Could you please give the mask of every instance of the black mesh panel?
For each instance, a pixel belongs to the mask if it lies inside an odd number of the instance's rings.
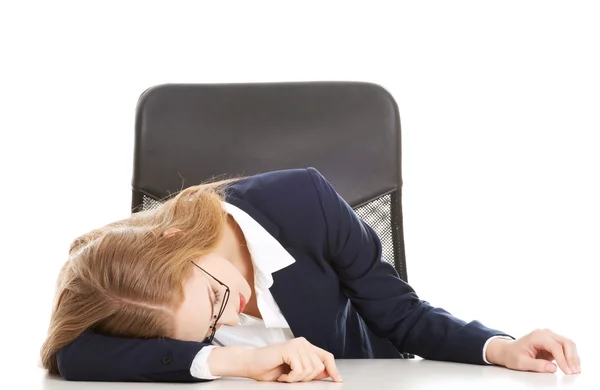
[[[142,195],[142,209],[137,211],[144,211],[156,208],[161,205],[161,202],[151,198],[145,195]]]
[[[396,268],[396,255],[394,249],[394,244],[392,232],[391,203],[391,195],[388,194],[367,203],[354,209],[357,215],[375,231],[380,239],[382,246],[382,257]]]

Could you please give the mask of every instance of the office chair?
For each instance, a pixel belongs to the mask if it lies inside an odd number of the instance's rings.
[[[134,163],[132,186],[132,213],[159,206],[159,199],[166,199],[186,187],[213,179],[246,176],[279,169],[313,167],[319,170],[362,219],[376,231],[382,243],[384,259],[393,265],[402,279],[407,281],[402,212],[401,137],[398,107],[392,96],[380,86],[361,82],[298,82],[288,83],[212,84],[170,84],[154,86],[140,96],[136,112]]]

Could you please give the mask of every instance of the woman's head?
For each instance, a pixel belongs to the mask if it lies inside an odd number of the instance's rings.
[[[209,330],[191,331],[191,325],[202,326],[205,317],[211,315],[210,307],[201,306],[195,311],[191,304],[203,302],[189,296],[197,293],[203,284],[211,289],[219,291],[192,262],[229,284],[232,293],[243,293],[246,287],[227,263],[226,258],[219,255],[227,230],[227,215],[221,205],[225,181],[218,184],[189,187],[155,209],[137,213],[126,219],[112,223],[81,236],[71,244],[68,260],[60,272],[48,336],[41,350],[43,366],[57,374],[55,353],[87,330],[126,337],[150,338],[155,337],[171,337],[201,341]]]
[[[212,334],[212,327],[217,323],[217,329],[221,325],[236,325],[239,321],[239,314],[243,309],[246,303],[251,299],[252,293],[251,287],[241,273],[232,263],[230,258],[224,257],[225,253],[217,250],[201,257],[195,263],[192,275],[183,282],[184,298],[175,313],[174,320],[175,327],[172,337],[182,340],[202,341]]]

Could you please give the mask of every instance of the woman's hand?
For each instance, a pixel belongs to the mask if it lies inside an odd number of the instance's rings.
[[[487,360],[491,363],[503,366],[516,370],[552,373],[556,371],[556,366],[553,362],[554,359],[564,373],[569,374],[576,374],[581,372],[580,365],[580,360],[574,342],[549,330],[545,329],[543,330],[536,330],[517,340],[495,339],[490,341],[486,353]]]
[[[301,337],[282,343],[247,351],[245,370],[245,377],[261,381],[298,382],[304,382],[331,377],[334,382],[341,382],[342,379],[337,368],[332,354],[311,344],[305,338]]]

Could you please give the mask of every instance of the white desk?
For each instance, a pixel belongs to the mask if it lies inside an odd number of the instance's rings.
[[[70,382],[57,378],[48,376],[39,368],[32,368],[32,373],[23,380],[18,380],[19,388],[31,390],[37,389],[52,390],[81,390],[120,389],[133,390],[152,389],[156,390],[192,388],[205,390],[222,389],[259,389],[263,390],[300,388],[308,390],[320,389],[333,390],[339,389],[350,390],[384,390],[389,389],[414,390],[437,389],[484,389],[489,390],[500,389],[504,390],[565,388],[570,389],[600,389],[600,377],[599,370],[589,363],[582,368],[582,374],[568,376],[561,373],[549,374],[542,374],[512,371],[504,368],[488,366],[480,366],[429,361],[417,360],[337,360],[338,366],[345,382],[338,384],[328,381],[316,381],[308,383],[286,384],[267,382],[257,382],[249,380],[233,378],[229,379],[224,378],[210,382],[191,384],[161,383],[120,383],[98,382]],[[17,388],[13,386],[8,387],[0,386],[4,388]]]

